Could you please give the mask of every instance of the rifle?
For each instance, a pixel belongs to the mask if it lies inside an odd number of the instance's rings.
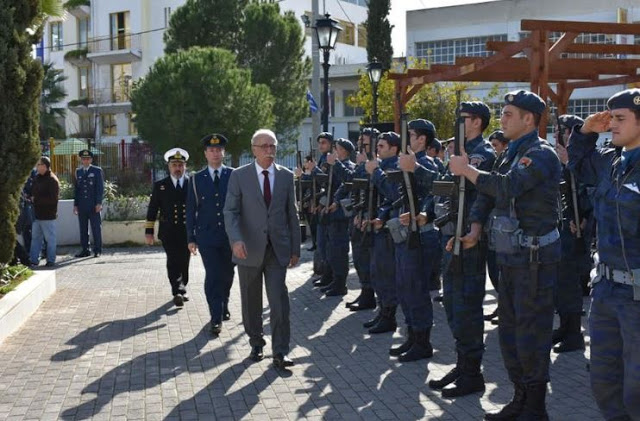
[[[461,259],[462,249],[461,239],[465,225],[465,202],[466,180],[464,176],[456,176],[454,179],[458,187],[457,204],[457,213],[455,235],[453,250],[453,258],[457,260],[457,265],[460,270],[462,269],[462,257]],[[460,157],[465,143],[465,118],[460,115],[460,91],[457,91],[457,101],[458,105],[456,113],[456,121],[454,147],[454,154]],[[452,209],[454,203],[452,201]]]
[[[313,174],[312,177],[312,187],[311,185],[312,193],[312,203],[310,206],[310,211],[312,210],[314,211],[310,213],[315,213],[315,208],[316,208],[318,204],[317,189],[317,183],[316,178]],[[313,142],[312,137],[309,137],[309,146],[310,144],[309,154],[312,160],[315,161],[315,154],[313,146]]]
[[[373,221],[378,199],[377,190],[372,176],[368,176],[368,184],[367,209],[369,221]],[[361,241],[362,246],[371,246],[373,242],[373,227],[372,223],[369,223]],[[369,147],[368,160],[377,159],[377,148],[378,138],[371,137]]]
[[[304,226],[305,222],[303,207],[303,193],[302,176],[296,178],[296,186],[298,201],[298,212],[300,224]],[[298,148],[297,153],[297,166],[302,170],[303,166],[302,161],[302,152]]]
[[[409,232],[407,243],[408,248],[415,248],[420,246],[420,235],[416,218],[418,214],[415,180],[413,174],[402,170],[403,180],[403,187],[404,191],[403,200],[405,207],[409,212],[410,217]],[[404,112],[401,116],[401,149],[403,153],[407,153],[408,142],[407,125],[407,116]]]
[[[333,200],[333,194],[336,193],[332,191],[333,185],[334,168],[335,164],[333,165],[329,165],[328,174],[328,179],[326,187],[326,204],[321,215],[321,220],[324,224],[328,223],[329,209],[332,204]],[[333,141],[331,144],[331,148],[329,153],[335,154],[334,147],[335,145]],[[333,127],[332,130],[333,133]]]

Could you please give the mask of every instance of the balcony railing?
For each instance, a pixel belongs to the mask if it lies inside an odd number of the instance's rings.
[[[130,102],[131,87],[127,86],[120,86],[110,89],[89,89],[88,94],[89,104],[94,104],[98,105],[103,104],[109,104]]]
[[[123,33],[111,37],[95,38],[89,40],[89,53],[99,53],[112,52],[124,50],[140,50],[141,44],[141,34],[135,34]]]

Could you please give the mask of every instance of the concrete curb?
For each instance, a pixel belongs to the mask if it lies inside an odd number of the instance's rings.
[[[55,270],[43,270],[36,272],[28,279],[19,285],[0,300],[0,344],[10,335],[19,329],[22,325],[39,307],[48,298],[56,291],[56,275]]]

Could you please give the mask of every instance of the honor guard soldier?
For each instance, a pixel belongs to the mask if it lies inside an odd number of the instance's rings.
[[[186,163],[189,158],[188,152],[180,148],[173,148],[165,153],[164,158],[167,163],[170,175],[154,183],[146,217],[145,232],[146,243],[151,246],[154,241],[154,231],[155,221],[159,220],[158,236],[167,255],[166,265],[174,302],[177,307],[182,307],[185,301],[189,300],[186,289],[189,279],[189,271],[190,253],[187,245],[186,216],[186,201],[189,188],[188,178],[186,174]]]
[[[228,142],[227,138],[220,134],[210,134],[201,139],[208,167],[193,175],[190,179],[187,201],[187,215],[186,219],[188,248],[194,256],[199,249],[205,269],[205,293],[211,317],[210,332],[213,336],[217,336],[221,331],[222,320],[229,320],[230,314],[228,309],[229,295],[234,275],[234,267],[231,249],[225,229],[223,212],[229,177],[233,169],[222,164],[226,146]]]
[[[574,126],[568,149],[569,167],[576,175],[579,181],[595,187],[594,202],[594,212],[597,223],[597,252],[596,267],[592,274],[592,296],[589,324],[591,339],[591,355],[590,370],[592,391],[603,417],[608,420],[636,420],[640,418],[640,354],[637,347],[640,341],[640,89],[628,89],[612,96],[607,103],[609,110],[589,116],[582,125]],[[614,149],[596,147],[599,133],[612,132],[612,147],[621,148],[621,155]]]
[[[74,214],[78,215],[80,231],[80,237],[82,249],[75,257],[87,257],[91,255],[89,248],[89,234],[88,236],[89,223],[91,224],[92,238],[93,242],[92,249],[95,257],[99,257],[102,251],[101,224],[101,217],[102,203],[104,192],[104,183],[103,172],[101,168],[92,164],[93,158],[93,153],[89,150],[80,150],[79,155],[82,166],[76,170],[74,197]]]
[[[554,313],[553,290],[557,278],[561,247],[558,226],[560,211],[558,204],[561,164],[551,145],[539,138],[537,127],[547,104],[537,95],[523,90],[506,94],[501,120],[504,135],[511,140],[506,158],[496,172],[488,173],[473,166],[466,155],[450,157],[450,169],[453,174],[463,176],[475,185],[479,194],[470,213],[469,221],[479,230],[489,219],[489,236],[494,248],[501,275],[499,293],[499,334],[502,357],[510,379],[514,385],[514,398],[499,413],[485,415],[486,420],[548,420],[545,402],[549,371],[551,340]],[[461,239],[465,249],[473,247],[478,238],[467,235]]]

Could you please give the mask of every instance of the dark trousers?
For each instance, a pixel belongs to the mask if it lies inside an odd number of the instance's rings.
[[[241,296],[243,325],[251,346],[265,346],[262,317],[263,311],[263,278],[270,310],[270,323],[272,335],[272,350],[274,354],[279,353],[288,354],[290,339],[290,307],[287,287],[285,282],[287,267],[281,265],[275,255],[272,246],[268,245],[265,252],[265,256],[261,266],[253,267],[238,265],[238,271]]]
[[[371,282],[376,294],[384,306],[394,306],[398,304],[396,288],[395,261],[395,248],[389,232],[385,229],[373,234],[373,244],[371,262]]]
[[[351,246],[354,266],[358,275],[361,287],[362,288],[367,288],[371,286],[371,249],[370,244],[366,239],[363,242],[364,234],[361,230],[354,227],[352,236],[351,237]]]
[[[490,280],[493,286],[495,291],[498,292],[499,284],[499,267],[496,261],[496,252],[493,250],[487,250],[487,267]]]
[[[423,249],[419,247],[412,249],[409,248],[405,242],[395,244],[395,256],[396,288],[398,299],[402,308],[407,326],[411,326],[416,331],[426,331],[430,329],[433,323],[433,311],[432,302],[430,298],[429,285],[430,278],[425,270]]]
[[[327,258],[333,274],[333,281],[336,282],[336,286],[341,287],[345,286],[349,268],[348,256],[349,250],[349,219],[340,219],[338,220],[332,220],[327,227],[327,244],[325,244]]]
[[[81,245],[83,250],[89,250],[89,222],[91,225],[91,229],[94,243],[92,249],[94,253],[102,253],[101,223],[101,217],[99,212],[95,212],[95,209],[92,208],[88,210],[78,209],[78,216],[80,231],[80,235]]]
[[[582,309],[583,299],[581,281],[581,267],[585,263],[584,255],[579,253],[575,237],[571,234],[568,221],[563,224],[563,228],[561,232],[561,240],[562,254],[558,278],[554,291],[554,301],[555,307],[559,314],[564,315],[581,313]]]
[[[189,281],[189,265],[191,253],[187,248],[186,238],[184,242],[162,241],[162,244],[167,256],[166,265],[168,277],[171,287],[172,295],[182,294],[186,294],[186,286]]]
[[[232,261],[232,253],[229,245],[222,246],[202,247],[199,248],[205,270],[205,282],[204,284],[205,294],[209,308],[212,323],[221,323],[224,310],[228,306],[229,294],[232,285],[234,273],[234,265]]]

